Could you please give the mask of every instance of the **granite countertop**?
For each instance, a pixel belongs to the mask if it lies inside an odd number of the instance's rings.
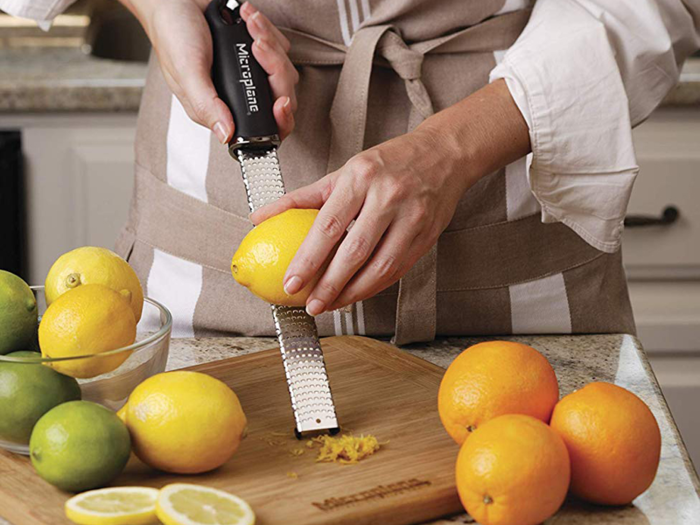
[[[147,64],[139,62],[128,62],[98,58],[84,53],[78,48],[9,48],[0,50],[0,113],[82,111],[103,112],[137,111],[145,81]],[[667,96],[662,105],[669,106],[700,106],[700,58],[689,59],[684,68],[679,85]]]
[[[536,336],[503,338],[529,344],[543,353],[554,366],[563,396],[591,381],[610,381],[629,389],[645,401],[656,417],[662,432],[662,450],[660,467],[653,486],[630,506],[618,508],[593,507],[574,501],[567,502],[557,515],[546,522],[547,525],[560,524],[642,524],[647,525],[696,523],[700,514],[700,483],[640,343],[634,337],[626,335],[592,335],[588,336]],[[269,338],[213,338],[209,339],[176,339],[172,341],[168,369],[175,369],[246,354],[275,347],[276,340]],[[404,347],[405,351],[444,368],[465,348],[484,339],[468,338],[455,338]],[[431,525],[447,525],[475,523],[469,516],[463,514],[434,522]]]

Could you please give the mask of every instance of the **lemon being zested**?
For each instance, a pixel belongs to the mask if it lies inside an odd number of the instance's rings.
[[[130,294],[127,290],[120,293],[98,283],[79,286],[63,294],[51,304],[43,315],[39,328],[39,344],[43,356],[53,358],[72,357],[85,355],[100,354],[131,345],[136,339],[136,321],[130,305]],[[108,355],[62,361],[55,361],[49,364],[58,372],[77,378],[88,378],[107,373],[116,369],[130,356],[131,350]]]
[[[65,513],[70,520],[80,525],[149,525],[157,522],[156,511],[156,503],[159,493],[157,489],[142,487],[114,487],[84,492],[68,500],[65,505]]]
[[[248,503],[236,496],[223,491],[204,486],[188,484],[171,484],[163,488],[160,492],[157,503],[157,517],[164,525],[253,525],[255,521],[255,515]]]
[[[109,249],[98,247],[81,247],[64,254],[55,261],[50,270],[45,281],[45,296],[47,305],[51,305],[60,295],[81,285],[90,284],[101,284],[119,292],[127,289],[131,295],[129,299],[137,324],[141,317],[143,305],[143,291],[139,280],[135,272],[127,262]]]
[[[237,396],[225,383],[205,374],[188,371],[176,371],[156,375],[144,381],[131,393],[127,405],[118,414],[130,430],[134,451],[143,462],[153,467],[167,472],[191,474],[204,472],[217,468],[229,460],[241,443],[247,424],[246,417]]]
[[[233,257],[231,267],[233,276],[238,283],[246,287],[254,294],[269,303],[288,306],[304,306],[309,295],[320,275],[297,293],[290,296],[285,293],[283,286],[283,280],[288,267],[308,233],[318,213],[316,209],[290,209],[261,223],[246,235]]]

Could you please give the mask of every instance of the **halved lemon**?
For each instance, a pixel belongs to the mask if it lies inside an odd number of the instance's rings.
[[[142,487],[115,487],[89,491],[77,495],[67,501],[65,505],[66,516],[72,521],[80,525],[146,525],[157,523],[156,510],[156,504],[159,493],[157,489]]]
[[[156,506],[157,517],[164,525],[203,525],[207,524],[226,525],[253,525],[255,521],[255,516],[250,506],[242,499],[229,493],[208,487],[197,485],[176,483],[168,485],[161,489]]]

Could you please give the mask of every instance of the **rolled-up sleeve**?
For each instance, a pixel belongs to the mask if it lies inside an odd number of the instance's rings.
[[[677,82],[683,60],[700,46],[700,1],[665,0],[537,0],[526,28],[490,75],[491,81],[503,78],[528,125],[533,155],[528,175],[531,190],[541,206],[543,222],[563,222],[598,250],[613,252],[619,249],[625,213],[638,168],[633,147],[631,128],[645,119]]]
[[[0,9],[5,12],[13,16],[35,20],[43,29],[48,29],[53,19],[75,2],[75,0],[0,0]]]

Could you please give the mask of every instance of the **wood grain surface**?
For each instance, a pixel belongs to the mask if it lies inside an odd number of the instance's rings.
[[[317,463],[315,451],[293,437],[293,418],[281,359],[277,349],[197,366],[189,369],[209,374],[227,383],[238,394],[249,421],[249,434],[233,458],[222,467],[210,473],[197,476],[177,476],[154,471],[133,458],[115,484],[161,487],[171,482],[192,482],[226,490],[245,498],[256,511],[258,525],[285,524],[346,524],[409,525],[462,510],[454,484],[454,465],[458,449],[443,429],[437,413],[437,393],[443,370],[384,343],[365,338],[344,336],[322,340],[334,397],[342,427],[356,435],[372,434],[385,444],[378,453],[356,465]],[[71,496],[47,484],[35,474],[28,459],[2,451],[0,455],[0,515],[16,525],[57,525],[68,523],[63,513],[63,503]],[[295,456],[297,449],[305,451]]]

